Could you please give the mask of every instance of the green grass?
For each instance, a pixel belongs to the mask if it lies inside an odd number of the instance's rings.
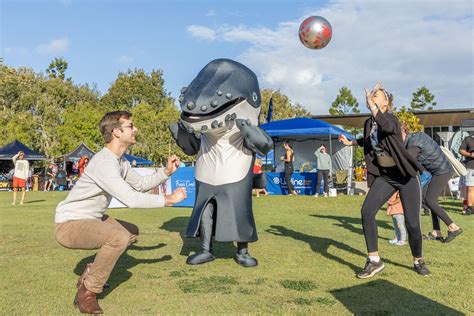
[[[379,249],[387,267],[379,276],[366,280],[355,279],[355,272],[365,264],[365,245],[360,222],[360,208],[364,198],[359,196],[315,199],[309,196],[275,196],[255,198],[254,205],[259,241],[250,245],[250,251],[259,261],[258,268],[242,268],[232,260],[236,247],[230,243],[215,243],[216,260],[201,266],[185,265],[186,256],[199,249],[199,241],[183,237],[191,210],[187,208],[143,209],[139,210],[123,209],[108,210],[108,215],[137,224],[140,228],[140,240],[121,257],[109,280],[111,287],[99,296],[99,303],[108,314],[304,314],[321,315],[332,314],[385,315],[396,314],[437,315],[474,313],[473,292],[474,277],[472,259],[474,232],[474,217],[460,216],[461,202],[447,199],[442,202],[456,223],[463,227],[465,233],[450,244],[435,242],[424,242],[424,254],[433,275],[421,278],[411,269],[412,261],[408,247],[390,246],[387,241],[394,235],[390,218],[382,210],[377,216],[379,223]],[[69,250],[58,245],[53,236],[55,206],[67,195],[61,192],[27,192],[27,204],[11,206],[12,193],[0,192],[1,253],[0,278],[2,285],[0,300],[1,314],[79,314],[72,304],[77,279],[86,264],[93,261],[95,250]],[[431,229],[430,218],[422,217],[423,233]]]

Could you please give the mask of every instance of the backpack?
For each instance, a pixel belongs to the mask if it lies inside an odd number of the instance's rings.
[[[455,158],[455,157],[451,151],[447,148],[443,146],[439,146],[447,158],[454,170],[455,175],[458,177],[467,175],[467,170],[463,164]]]

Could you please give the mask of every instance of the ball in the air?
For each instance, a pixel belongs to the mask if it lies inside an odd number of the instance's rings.
[[[332,37],[332,28],[330,23],[324,18],[320,16],[312,16],[305,19],[301,24],[299,30],[299,38],[303,45],[311,49],[321,49],[328,45]]]

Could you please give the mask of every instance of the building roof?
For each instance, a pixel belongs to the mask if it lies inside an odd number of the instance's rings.
[[[474,119],[474,108],[467,108],[463,109],[449,109],[425,111],[417,111],[413,113],[420,119],[420,124],[426,127],[439,126],[461,126],[462,121],[468,119]],[[341,125],[348,127],[362,128],[366,119],[371,115],[367,112],[362,114],[350,114],[337,116],[335,115],[317,115],[313,116],[314,119],[318,119],[334,125]]]

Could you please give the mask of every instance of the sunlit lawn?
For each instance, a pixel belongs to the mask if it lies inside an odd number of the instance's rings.
[[[231,244],[215,243],[215,253],[218,259],[203,266],[189,266],[184,263],[187,255],[198,249],[198,240],[183,238],[191,208],[140,209],[115,209],[108,212],[111,216],[132,222],[141,227],[139,241],[122,256],[109,281],[111,287],[99,296],[99,302],[105,311],[112,314],[258,314],[375,314],[411,314],[422,315],[474,313],[473,292],[474,277],[472,256],[473,246],[474,216],[464,217],[460,215],[461,202],[447,198],[443,203],[456,223],[464,228],[464,234],[450,244],[435,242],[424,242],[424,253],[433,275],[421,278],[413,271],[409,248],[388,245],[388,240],[394,237],[391,220],[382,210],[378,215],[380,252],[386,263],[386,268],[379,276],[366,280],[355,279],[355,273],[365,262],[365,244],[363,239],[359,213],[363,198],[359,196],[315,199],[309,196],[268,196],[254,199],[255,216],[259,233],[259,241],[250,245],[250,252],[260,260],[258,268],[242,268],[232,260],[236,248]],[[75,293],[75,284],[86,263],[93,262],[94,250],[68,250],[57,244],[53,235],[55,205],[67,195],[62,192],[28,192],[26,205],[11,206],[11,192],[0,192],[1,245],[0,276],[2,287],[0,306],[2,314],[68,314],[79,313],[72,304]],[[423,233],[431,229],[430,218],[422,217]]]

